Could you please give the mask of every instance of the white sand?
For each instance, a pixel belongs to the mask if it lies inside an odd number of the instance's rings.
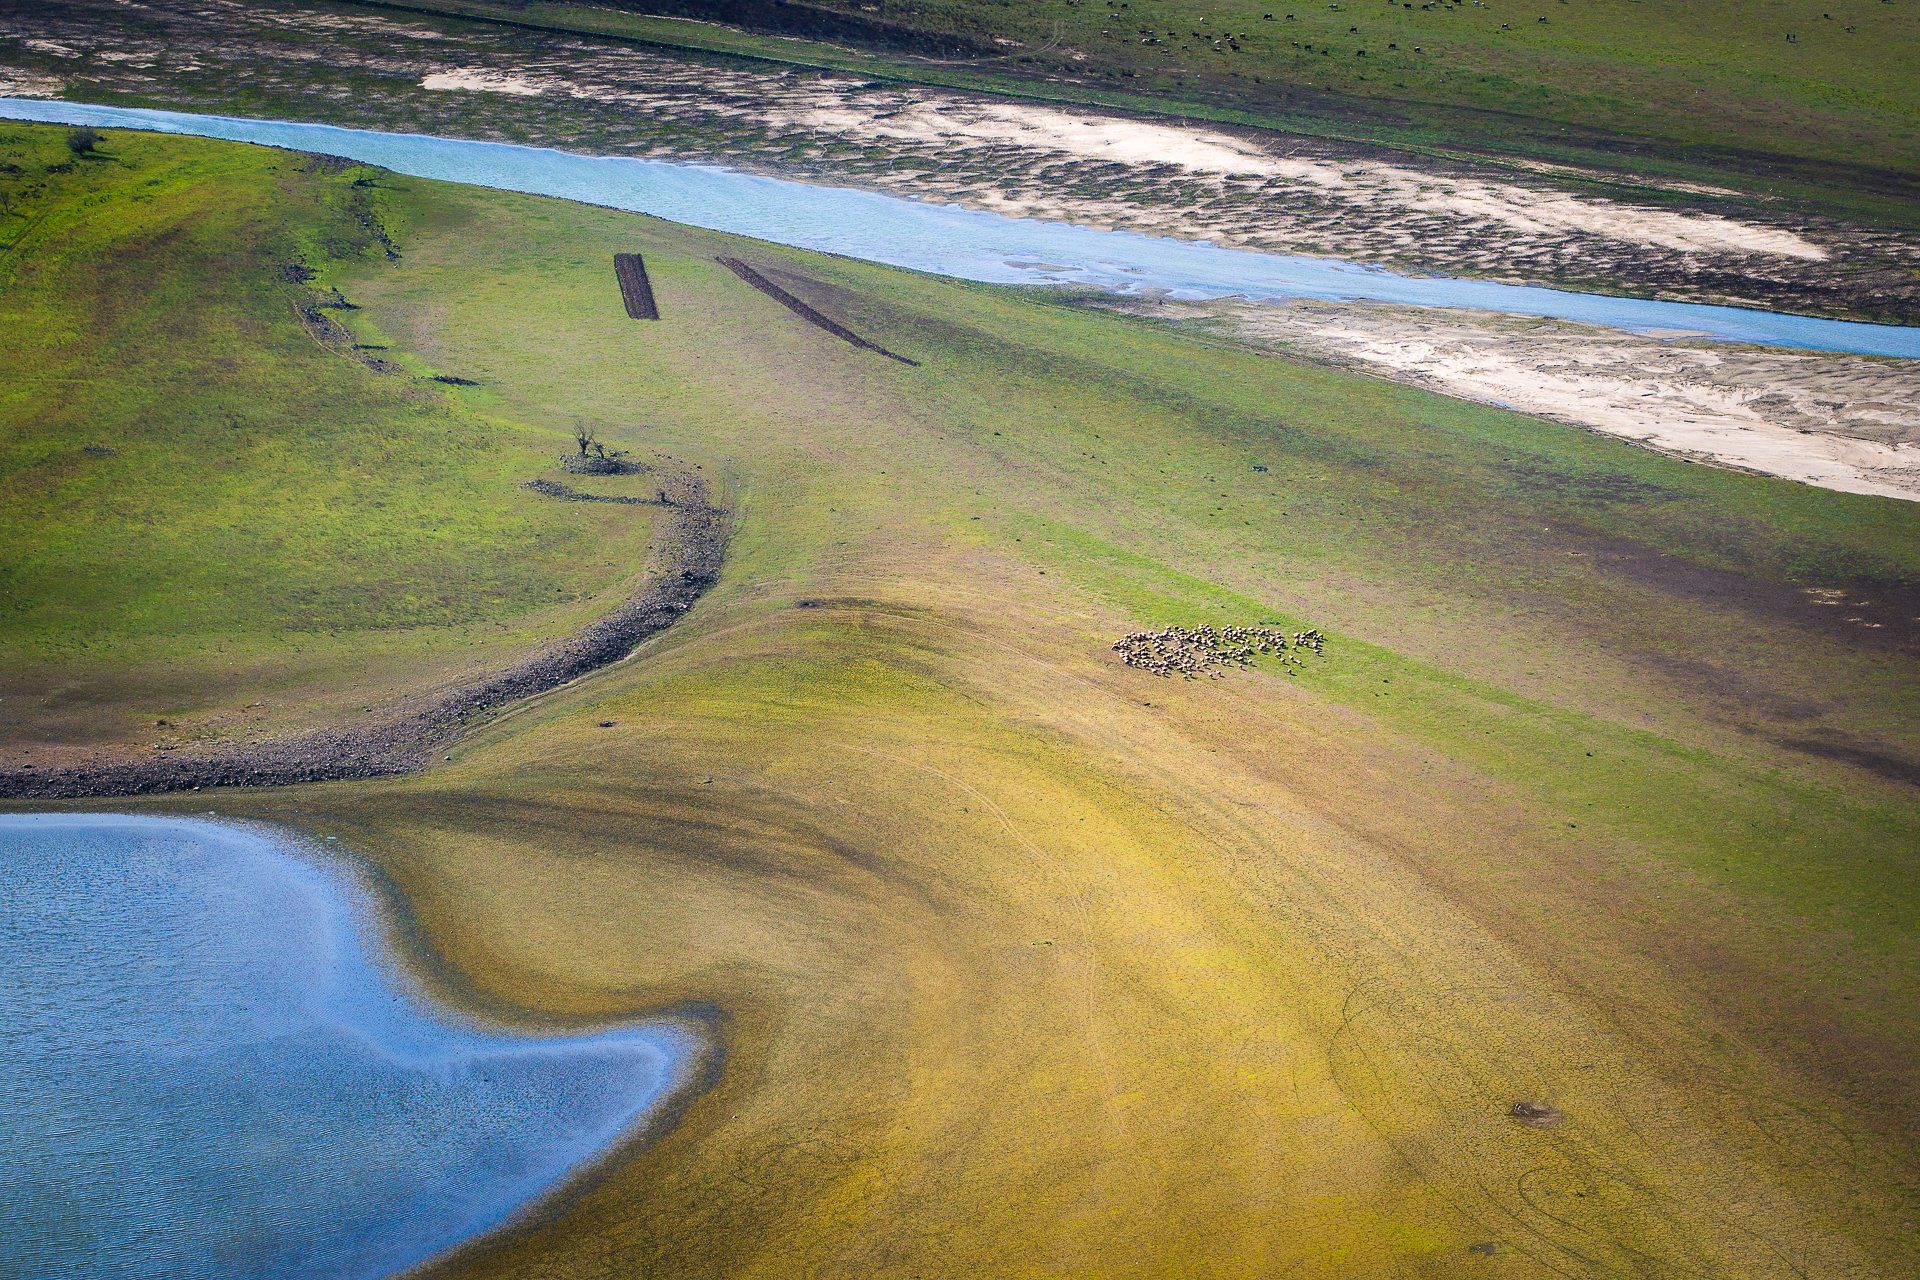
[[[1223,315],[1243,338],[1337,360],[1402,380],[1636,441],[1662,451],[1843,491],[1920,501],[1920,363],[1702,342],[1676,343],[1594,327],[1462,311],[1335,303],[1233,304],[1210,307],[1159,304],[1138,308],[1149,315]]]
[[[1312,166],[1281,161],[1242,141],[1216,132],[1069,112],[1048,107],[955,100],[834,99],[824,93],[819,105],[769,114],[775,123],[843,134],[878,135],[924,143],[959,142],[968,145],[1007,146],[1060,153],[1086,160],[1115,162],[1138,167],[1169,165],[1195,171],[1317,178]]]
[[[1166,165],[1195,173],[1306,184],[1359,207],[1392,206],[1502,224],[1529,234],[1576,232],[1686,253],[1771,254],[1819,261],[1828,255],[1819,245],[1791,232],[1710,214],[1672,212],[1487,179],[1463,179],[1382,163],[1347,163],[1280,155],[1221,131],[1017,103],[1001,103],[927,94],[836,92],[831,84],[816,89],[813,104],[768,110],[764,116],[774,125],[834,133],[856,140],[885,137],[929,147],[1020,149],[1081,161],[1117,163],[1144,170]]]
[[[63,88],[63,82],[56,78],[37,74],[21,69],[0,66],[0,95],[23,98],[57,97]]]
[[[489,92],[521,96],[539,96],[546,91],[543,86],[525,77],[471,68],[461,68],[448,71],[430,73],[420,80],[420,87],[435,91],[468,91]]]
[[[1421,177],[1411,170],[1389,170],[1382,165],[1383,172],[1392,172],[1408,207],[1500,221],[1521,230],[1541,232],[1574,231],[1689,253],[1772,254],[1821,261],[1828,256],[1825,249],[1789,231],[1743,223],[1722,216],[1645,209],[1604,200],[1480,181],[1444,181],[1428,190],[1408,190],[1408,180]]]

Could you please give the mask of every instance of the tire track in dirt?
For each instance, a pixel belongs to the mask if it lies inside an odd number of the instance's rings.
[[[806,321],[858,348],[871,351],[909,366],[919,367],[920,362],[893,352],[863,337],[828,317],[770,280],[744,261],[732,257],[720,256],[714,259],[752,287],[783,305]]]

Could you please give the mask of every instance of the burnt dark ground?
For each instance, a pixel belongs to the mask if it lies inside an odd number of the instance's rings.
[[[614,267],[627,315],[635,320],[660,320],[660,314],[642,256],[636,253],[614,254]]]

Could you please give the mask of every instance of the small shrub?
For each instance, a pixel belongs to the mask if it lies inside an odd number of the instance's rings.
[[[71,130],[67,136],[66,143],[72,153],[77,156],[88,154],[95,150],[102,137],[95,129],[82,127]]]

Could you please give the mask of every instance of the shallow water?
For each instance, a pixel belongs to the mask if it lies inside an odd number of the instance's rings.
[[[179,818],[0,814],[0,1116],[0,1276],[194,1279],[391,1276],[506,1221],[627,1137],[685,1075],[696,1048],[688,1032],[642,1024],[577,1035],[539,1036],[480,1026],[433,1004],[393,966],[385,949],[376,897],[347,865],[261,829]]]
[[[1920,359],[1920,327],[1873,325],[1718,306],[1634,299],[1468,280],[1406,276],[1353,262],[1224,248],[1205,243],[1027,219],[855,190],[749,175],[714,167],[625,157],[595,157],[530,146],[56,101],[0,98],[0,117],[190,134],[334,154],[417,176],[585,201],[780,243],[982,282],[1080,284],[1126,292],[1161,288],[1183,297],[1358,299],[1536,315],[1635,330],[1680,330],[1731,341]]]

